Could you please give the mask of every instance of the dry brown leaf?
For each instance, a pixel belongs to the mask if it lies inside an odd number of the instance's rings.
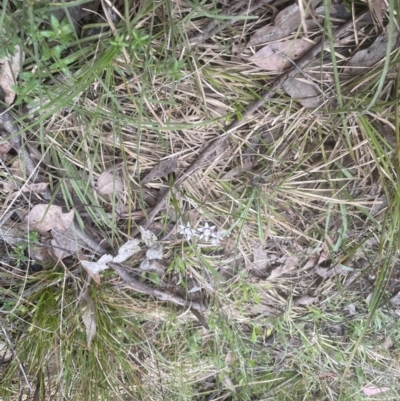
[[[142,184],[146,184],[158,178],[162,177],[171,173],[175,171],[177,166],[177,156],[175,156],[162,160],[145,176],[141,182]]]
[[[33,192],[39,194],[40,194],[46,191],[49,185],[49,183],[48,183],[42,182],[44,183],[31,183],[24,186],[23,189],[24,192]]]
[[[369,48],[361,50],[355,53],[350,59],[347,64],[347,68],[345,70],[346,73],[351,74],[359,74],[364,72],[368,68],[373,66],[380,61],[385,57],[388,39],[388,34],[386,33],[378,36],[374,42]],[[397,30],[393,33],[392,42],[392,50],[396,46],[399,35],[399,33]]]
[[[109,195],[121,193],[124,189],[124,185],[120,177],[109,172],[105,171],[98,177],[97,184],[97,190],[100,195]]]
[[[296,61],[305,55],[314,45],[314,43],[307,40],[299,39],[289,40],[270,44],[264,47],[255,54],[249,59],[260,68],[269,71],[282,71],[292,66],[291,60]]]
[[[268,264],[268,252],[262,249],[253,248],[253,264],[256,269],[263,270],[267,268]]]
[[[267,26],[260,29],[253,35],[248,44],[248,46],[253,46],[278,40],[283,38],[298,27],[301,21],[301,18],[299,6],[296,3],[287,7],[283,10],[277,14],[274,22],[274,26]]]
[[[51,244],[53,247],[53,251],[58,259],[62,259],[71,255],[75,255],[80,249],[86,245],[84,241],[79,238],[75,233],[72,226],[66,230],[52,229],[51,233],[53,238]]]
[[[298,266],[299,260],[298,258],[294,256],[290,256],[283,265],[273,270],[268,278],[269,279],[271,279],[276,278],[293,270]]]
[[[293,98],[298,100],[304,107],[314,109],[322,104],[322,99],[319,97],[320,93],[316,87],[310,83],[294,78],[284,83],[283,87],[289,96]]]
[[[80,305],[82,309],[81,312],[81,317],[85,327],[88,348],[90,348],[94,338],[97,332],[97,322],[95,305],[87,290],[83,297]]]
[[[253,46],[278,40],[283,38],[289,34],[293,31],[297,30],[301,22],[301,18],[300,9],[296,3],[287,7],[277,14],[274,22],[274,26],[267,26],[260,29],[253,35],[248,44],[248,46]],[[312,0],[312,6],[315,7],[320,3],[320,0]],[[306,18],[309,14],[309,7],[305,14]]]
[[[63,213],[61,206],[52,205],[40,204],[34,206],[26,218],[25,221],[29,228],[43,232],[48,231],[54,228],[62,230],[68,229],[71,225],[73,221],[74,217],[74,212],[73,208],[69,213]]]
[[[4,101],[7,105],[11,105],[14,101],[16,94],[12,87],[14,85],[16,85],[16,79],[18,76],[20,71],[20,67],[24,59],[24,54],[21,49],[18,45],[14,47],[15,54],[11,57],[5,57],[0,60],[0,66],[1,70],[0,75],[0,85],[5,93],[5,97]]]

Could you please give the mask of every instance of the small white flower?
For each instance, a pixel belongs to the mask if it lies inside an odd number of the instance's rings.
[[[224,237],[228,235],[226,231],[224,230],[219,230],[215,232],[212,235],[211,241],[212,245],[220,245],[220,243],[223,239]]]
[[[199,238],[202,239],[203,239],[207,242],[208,242],[210,237],[213,237],[215,230],[215,226],[211,226],[211,228],[206,221],[204,227],[199,227],[198,231],[200,234]]]
[[[181,230],[179,233],[184,236],[186,240],[190,241],[193,236],[197,236],[196,230],[193,230],[191,227],[189,222],[187,222],[186,226],[184,225],[179,225],[179,227]]]

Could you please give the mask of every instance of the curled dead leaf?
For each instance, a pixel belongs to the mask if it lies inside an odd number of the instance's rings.
[[[361,50],[357,52],[352,56],[348,62],[346,67],[345,72],[349,74],[360,74],[368,68],[373,66],[384,58],[386,54],[386,50],[388,41],[388,33],[378,36],[372,45],[366,49]],[[399,31],[396,30],[393,34],[392,39],[392,50],[396,46],[399,36]]]
[[[122,263],[132,256],[139,252],[140,251],[139,240],[135,239],[131,239],[133,240],[128,240],[126,243],[121,246],[118,252],[117,256],[115,256],[112,260],[112,262],[117,263]]]
[[[100,272],[109,268],[109,263],[122,263],[135,254],[140,251],[139,245],[140,241],[136,239],[129,240],[119,248],[118,254],[115,257],[109,254],[104,255],[97,261],[93,262],[82,259],[80,261],[82,266],[88,273],[93,280],[98,284],[100,284],[100,278],[99,274]]]
[[[40,194],[46,191],[49,185],[49,183],[45,182],[41,183],[31,183],[24,186],[23,189],[24,192],[31,192],[31,191],[35,193]]]
[[[97,322],[95,304],[90,296],[87,291],[84,295],[80,304],[81,308],[81,317],[85,327],[86,332],[86,336],[88,348],[90,348],[94,338],[95,338],[97,331]]]
[[[314,45],[312,41],[294,39],[270,44],[264,47],[251,57],[250,60],[260,68],[269,71],[282,71],[292,66],[291,60],[294,61],[299,59],[305,55]]]

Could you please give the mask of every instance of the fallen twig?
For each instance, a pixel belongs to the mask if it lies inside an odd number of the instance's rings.
[[[288,80],[292,78],[298,73],[299,69],[303,69],[309,64],[314,61],[315,57],[329,46],[329,42],[325,41],[321,42],[321,37],[319,37],[315,46],[297,62],[296,66],[292,66],[289,70],[277,77],[269,90],[265,92],[262,96],[247,108],[241,119],[236,119],[225,129],[223,133],[214,140],[201,152],[197,158],[180,176],[174,184],[173,188],[178,188],[203,165],[213,153],[217,147],[227,141],[231,134],[237,130],[241,126],[246,123],[250,116],[257,110],[279,90]],[[147,217],[148,218],[139,224],[143,227],[148,228],[156,216],[164,208],[170,192],[166,191],[160,198]],[[369,10],[362,13],[357,17],[346,22],[333,33],[333,38],[337,39],[342,35],[346,33],[359,21],[369,15]],[[137,226],[132,233],[133,238],[139,233],[139,229]]]
[[[204,311],[206,308],[198,302],[186,300],[178,296],[166,291],[157,290],[137,280],[130,275],[122,265],[114,263],[109,263],[109,266],[113,268],[116,271],[123,281],[136,291],[150,295],[162,301],[167,301],[199,311]]]

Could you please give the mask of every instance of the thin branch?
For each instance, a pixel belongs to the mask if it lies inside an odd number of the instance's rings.
[[[113,268],[116,271],[123,281],[136,291],[152,296],[162,301],[167,301],[199,311],[204,311],[206,308],[199,303],[194,301],[186,300],[176,295],[166,291],[157,290],[137,280],[130,275],[122,265],[114,263],[109,263],[109,266]]]

